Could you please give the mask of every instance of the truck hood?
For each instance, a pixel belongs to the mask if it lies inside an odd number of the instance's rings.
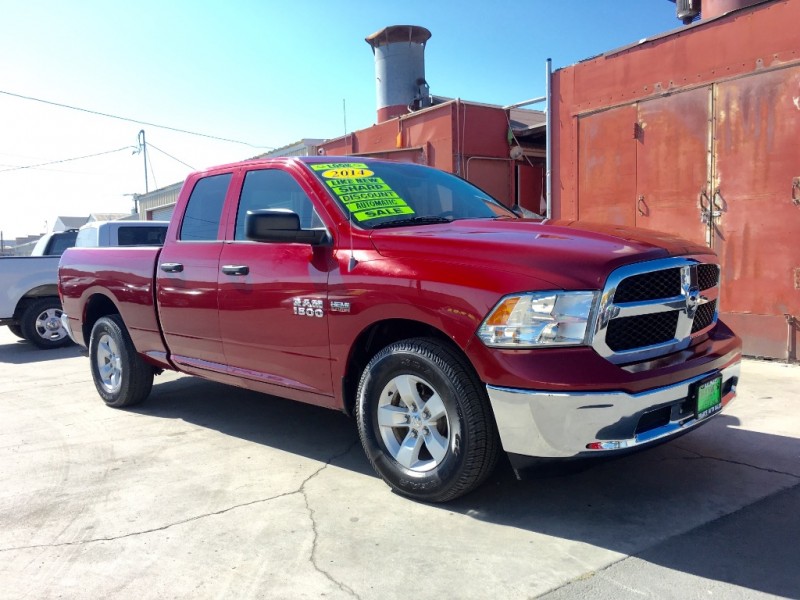
[[[714,254],[709,248],[668,234],[619,226],[561,221],[542,222],[524,219],[500,219],[496,220],[458,220],[451,223],[373,230],[371,239],[377,251],[386,258],[403,258],[452,263],[472,268],[481,268],[518,273],[536,278],[561,289],[601,289],[611,271],[626,264],[680,255]]]

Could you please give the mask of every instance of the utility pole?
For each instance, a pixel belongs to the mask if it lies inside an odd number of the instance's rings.
[[[149,192],[148,180],[147,161],[147,152],[145,136],[145,132],[143,129],[138,132],[138,138],[139,148],[143,155],[144,164],[145,186],[145,193]]]

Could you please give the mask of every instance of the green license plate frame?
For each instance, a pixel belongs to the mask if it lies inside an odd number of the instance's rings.
[[[697,420],[702,420],[707,418],[718,412],[722,409],[722,376],[718,374],[695,383],[693,390],[693,396],[695,411],[695,416]]]

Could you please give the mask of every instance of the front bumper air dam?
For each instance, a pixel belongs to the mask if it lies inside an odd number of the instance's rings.
[[[702,375],[671,385],[635,394],[620,392],[587,392],[561,393],[487,386],[489,396],[504,450],[511,456],[516,455],[546,459],[581,458],[622,454],[639,447],[678,436],[709,420],[698,421],[688,406],[691,386],[695,383],[714,375],[714,370]],[[722,369],[722,402],[723,408],[734,398],[740,372],[740,361]]]

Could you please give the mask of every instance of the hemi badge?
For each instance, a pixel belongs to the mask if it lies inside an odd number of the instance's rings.
[[[338,301],[330,301],[330,312],[350,313],[351,307],[350,302]]]

